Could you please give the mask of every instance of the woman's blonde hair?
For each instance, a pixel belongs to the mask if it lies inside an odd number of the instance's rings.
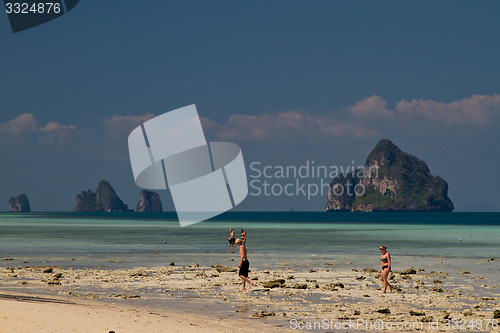
[[[387,248],[387,246],[383,245],[384,246],[380,246],[379,249],[385,251]]]

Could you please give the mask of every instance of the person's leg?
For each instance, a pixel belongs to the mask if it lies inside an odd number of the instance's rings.
[[[240,275],[239,276],[242,280],[242,287],[241,291],[245,291],[245,283],[246,281],[244,276]]]
[[[387,285],[389,286],[391,293],[393,289],[393,287],[388,281],[389,276],[390,272],[390,269],[387,269],[386,278]]]
[[[382,276],[382,280],[384,283],[384,288],[382,293],[386,293],[387,287],[389,286],[392,291],[392,286],[390,285],[388,281],[389,269],[384,269],[381,275]]]
[[[245,277],[245,279],[249,286],[248,289],[251,289],[252,285],[252,284],[251,280],[247,277]]]
[[[249,290],[252,286],[252,284],[251,280],[244,276],[240,275],[239,276],[242,280],[242,291],[243,291],[247,290],[245,288],[245,283],[248,283],[249,287]]]

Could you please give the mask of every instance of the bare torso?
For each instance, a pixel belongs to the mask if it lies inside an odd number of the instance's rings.
[[[240,248],[239,252],[240,252],[241,261],[247,260],[247,251],[245,246],[243,245],[241,245]]]

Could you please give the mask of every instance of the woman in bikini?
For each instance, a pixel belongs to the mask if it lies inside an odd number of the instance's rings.
[[[379,249],[382,255],[381,260],[381,279],[384,283],[384,288],[382,292],[382,293],[386,293],[387,287],[389,287],[391,291],[393,290],[393,286],[388,282],[388,278],[391,268],[391,259],[390,254],[385,250],[387,250],[387,246],[380,246]]]

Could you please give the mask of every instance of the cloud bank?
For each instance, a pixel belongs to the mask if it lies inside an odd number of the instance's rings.
[[[458,130],[486,130],[500,126],[500,94],[492,95],[474,95],[468,98],[447,103],[426,99],[401,100],[391,109],[381,96],[375,95],[363,99],[350,106],[318,114],[314,112],[303,110],[294,110],[278,112],[266,112],[256,115],[233,114],[226,122],[219,123],[209,118],[202,117],[202,124],[208,136],[223,141],[236,141],[272,144],[278,142],[297,142],[313,144],[338,139],[368,140],[388,136],[398,131],[410,135],[416,131],[429,133]],[[25,113],[5,123],[0,123],[0,136],[3,142],[15,140],[57,144],[73,139],[77,142],[92,141],[104,146],[122,142],[126,147],[126,137],[135,127],[155,116],[151,113],[139,115],[114,115],[100,120],[101,128],[79,129],[74,125],[65,125],[52,121],[43,126],[39,125],[33,114]]]
[[[392,131],[402,130],[406,131],[419,130],[452,130],[465,127],[469,129],[484,129],[492,126],[500,120],[500,95],[474,95],[468,98],[448,103],[439,102],[431,100],[415,99],[410,101],[400,100],[393,109],[389,108],[386,101],[380,96],[375,95],[362,99],[353,105],[333,111],[328,111],[319,115],[312,112],[297,110],[281,112],[268,112],[257,115],[248,115],[236,114],[232,116],[224,123],[220,124],[208,118],[202,119],[202,123],[206,131],[219,140],[237,140],[249,142],[258,142],[289,141],[300,140],[312,143],[339,138],[364,139],[378,138]]]

